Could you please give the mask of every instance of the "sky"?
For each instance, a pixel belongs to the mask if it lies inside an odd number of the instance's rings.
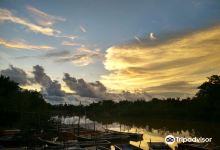
[[[60,103],[78,101],[82,99],[88,100],[107,99],[131,99],[144,98],[149,99],[153,97],[184,97],[193,96],[196,92],[198,87],[202,82],[206,81],[208,76],[215,74],[219,74],[220,68],[220,2],[217,0],[155,0],[141,0],[137,1],[133,0],[91,0],[76,0],[72,1],[64,0],[21,0],[17,1],[9,0],[0,0],[0,73],[9,77],[19,83],[23,88],[32,89],[36,89],[41,92],[48,101]]]

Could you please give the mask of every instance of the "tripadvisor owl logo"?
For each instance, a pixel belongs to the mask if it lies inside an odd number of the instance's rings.
[[[165,138],[165,143],[169,145],[174,143],[175,141],[175,137],[172,135],[167,135]]]

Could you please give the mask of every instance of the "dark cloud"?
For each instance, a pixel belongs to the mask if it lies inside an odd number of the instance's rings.
[[[151,98],[151,96],[147,93],[133,93],[126,91],[124,91],[120,93],[110,93],[108,92],[106,87],[99,81],[94,82],[90,83],[87,82],[83,79],[77,79],[73,77],[72,77],[67,73],[65,73],[64,76],[63,80],[70,89],[74,91],[79,95],[83,97],[88,97],[97,98],[100,100],[105,100],[109,99],[117,101],[124,100],[134,101],[139,99],[146,100],[150,100]]]
[[[73,77],[72,77],[67,73],[65,73],[64,76],[63,80],[70,89],[74,91],[78,94],[83,97],[87,97],[98,98],[102,97],[102,95],[106,92],[106,88],[101,82],[97,81],[94,83],[88,83],[83,80],[85,79],[77,79]]]
[[[42,91],[44,95],[44,96],[48,97],[53,96],[53,97],[55,96],[57,100],[58,98],[56,97],[62,97],[58,99],[62,99],[64,98],[61,98],[65,96],[65,92],[61,90],[61,86],[59,82],[55,80],[53,82],[51,79],[44,71],[44,68],[41,66],[37,65],[33,67],[33,72],[35,81],[42,86]]]
[[[10,78],[10,79],[22,85],[26,85],[33,81],[32,79],[28,77],[27,73],[23,70],[19,68],[15,67],[12,65],[10,65],[9,68],[5,69],[6,70],[1,70],[0,73],[1,74],[5,76],[11,77]]]
[[[39,84],[41,87],[41,92],[46,101],[52,104],[63,104],[65,103],[70,104],[79,105],[80,103],[84,105],[88,105],[92,103],[97,101],[109,99],[117,101],[124,100],[128,100],[133,101],[139,99],[143,99],[147,100],[152,99],[150,95],[146,93],[132,93],[124,91],[125,92],[117,93],[111,93],[107,92],[107,88],[99,81],[93,82],[87,82],[83,79],[77,79],[73,77],[72,77],[67,73],[64,74],[64,76],[63,80],[70,89],[77,93],[67,93],[61,89],[61,85],[58,81],[54,80],[51,79],[49,75],[46,74],[44,69],[43,67],[39,65],[33,66],[33,77],[29,77],[25,71],[19,68],[10,65],[8,69],[2,70],[0,72],[3,75],[8,76],[13,80],[17,82],[22,85],[33,84]]]
[[[51,79],[45,72],[43,67],[38,65],[37,65],[33,67],[33,70],[34,78],[38,84],[40,84],[42,88],[41,87],[41,92],[46,100],[51,103],[54,104],[65,104],[63,103],[78,105],[81,103],[81,104],[86,105],[90,104],[95,101],[96,101],[96,99],[90,98],[86,98],[79,96],[75,94],[71,94],[67,93],[66,92],[61,90],[61,85],[58,81],[54,80]]]

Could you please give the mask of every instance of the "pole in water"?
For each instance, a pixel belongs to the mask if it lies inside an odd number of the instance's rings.
[[[139,147],[140,149],[141,142],[140,140]]]

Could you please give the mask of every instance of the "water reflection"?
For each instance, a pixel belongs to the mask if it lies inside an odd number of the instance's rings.
[[[148,146],[147,142],[164,142],[164,137],[170,134],[175,136],[182,137],[196,137],[194,136],[201,137],[199,136],[208,137],[215,137],[212,139],[215,139],[215,143],[218,143],[219,128],[218,130],[217,126],[219,125],[215,124],[215,126],[214,131],[218,131],[217,132],[213,132],[212,128],[211,130],[207,130],[207,127],[211,127],[211,123],[195,123],[191,122],[190,124],[193,126],[189,126],[185,127],[180,125],[179,128],[170,128],[169,124],[166,125],[168,126],[163,126],[162,128],[158,128],[158,124],[156,127],[152,126],[143,124],[142,126],[130,125],[121,124],[117,122],[108,124],[105,124],[90,120],[84,116],[79,118],[78,116],[72,116],[66,117],[62,116],[60,117],[56,116],[52,118],[55,119],[59,121],[64,124],[80,124],[80,126],[92,129],[104,131],[105,128],[112,130],[118,131],[135,133],[139,133],[143,134],[143,141],[137,142],[129,142],[132,144],[139,147],[139,145],[142,149],[147,150],[149,149]],[[178,144],[177,143],[171,144],[171,148],[175,149],[173,148]],[[175,127],[179,125],[179,122],[176,122],[172,121],[172,123],[177,123],[174,125]],[[202,131],[207,131],[205,132],[200,132]],[[153,122],[150,123],[154,124]],[[203,129],[205,128],[206,130]]]

